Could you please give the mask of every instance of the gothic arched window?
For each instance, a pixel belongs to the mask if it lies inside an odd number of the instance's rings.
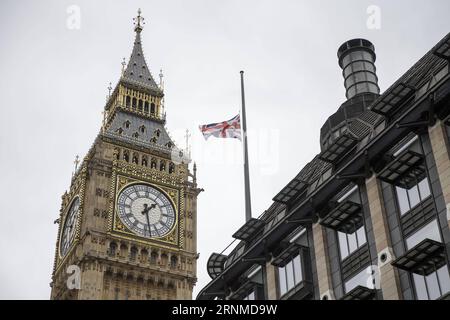
[[[130,96],[126,96],[126,107],[129,108],[131,103],[131,99]]]
[[[128,150],[124,150],[123,155],[123,160],[127,162],[129,162],[129,152]]]
[[[149,102],[147,101],[145,101],[144,106],[144,112],[147,113],[149,112]]]
[[[167,254],[163,253],[161,256],[161,265],[166,266],[168,262],[168,258]]]
[[[143,110],[143,101],[140,99],[139,98],[138,104],[138,108],[141,113]]]
[[[175,171],[175,167],[174,163],[170,162],[169,165],[169,173],[174,173]]]
[[[124,123],[125,128],[129,128],[131,123],[129,120],[126,120]]]
[[[132,108],[135,109],[136,109],[137,105],[137,100],[138,99],[134,98],[132,100]]]
[[[155,109],[155,104],[153,103],[151,103],[150,108],[150,112],[151,114],[155,114],[156,110]]]
[[[148,160],[147,156],[143,156],[141,164],[143,164],[141,165],[147,167],[148,165]]]
[[[152,158],[151,161],[151,167],[152,169],[156,169],[157,167],[157,162],[155,158]]]
[[[141,252],[141,261],[145,262],[148,258],[148,253],[147,249],[142,249]]]
[[[177,268],[177,257],[175,256],[171,256],[170,263],[170,267],[173,269]]]
[[[134,153],[133,155],[132,162],[132,163],[137,164],[138,164],[138,155]]]
[[[117,244],[115,242],[111,242],[109,246],[109,248],[108,252],[109,256],[115,256],[117,251]]]
[[[137,248],[133,246],[130,250],[130,259],[131,261],[135,261],[136,260],[137,252],[138,252]]]
[[[120,255],[121,257],[125,257],[127,256],[128,248],[125,244],[121,244],[120,247]]]
[[[152,264],[156,264],[158,259],[158,253],[156,251],[152,251],[150,258],[150,263]]]
[[[139,129],[141,133],[145,133],[145,129],[146,129],[144,125],[141,125],[139,128]]]
[[[166,167],[166,165],[165,161],[161,161],[160,164],[160,171],[165,171]]]

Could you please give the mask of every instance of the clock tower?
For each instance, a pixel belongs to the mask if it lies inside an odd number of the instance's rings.
[[[135,40],[131,56],[126,67],[124,62],[120,79],[110,94],[104,109],[104,119],[101,129],[92,146],[74,173],[69,190],[64,193],[59,217],[56,221],[59,225],[51,287],[51,299],[191,299],[193,287],[196,282],[196,262],[198,257],[196,245],[196,203],[198,194],[203,191],[196,186],[196,166],[190,171],[190,160],[186,150],[179,149],[166,131],[166,114],[164,110],[164,91],[161,74],[160,84],[156,83],[144,58],[141,40],[143,21],[140,11],[135,20]]]

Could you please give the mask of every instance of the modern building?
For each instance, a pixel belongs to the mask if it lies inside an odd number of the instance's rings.
[[[64,193],[59,217],[56,221],[59,225],[51,287],[51,299],[191,299],[193,287],[196,282],[196,262],[198,258],[196,240],[197,197],[201,189],[197,188],[195,163],[191,174],[187,153],[177,148],[166,130],[166,114],[164,110],[164,93],[162,79],[158,85],[151,74],[144,57],[141,41],[142,19],[140,12],[135,21],[135,37],[133,49],[127,66],[123,65],[121,77],[105,104],[103,125],[91,148],[72,177],[70,188]]]
[[[338,61],[343,73],[347,99],[323,125],[320,134],[321,152],[309,163],[273,198],[273,204],[258,218],[251,219],[232,235],[235,241],[229,254],[215,253],[210,256],[207,267],[211,280],[198,294],[197,299],[320,299],[324,300],[375,299],[448,299],[450,290],[449,266],[450,248],[450,76],[449,71],[450,49],[450,33],[381,95],[375,68],[375,48],[368,40],[360,39],[349,40],[338,49]]]

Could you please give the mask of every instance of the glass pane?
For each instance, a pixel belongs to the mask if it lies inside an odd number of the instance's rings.
[[[424,277],[420,275],[416,274],[413,274],[413,279],[415,286],[417,297],[418,300],[428,300],[428,297],[426,289]]]
[[[302,272],[301,265],[300,256],[296,256],[293,260],[294,269],[295,283],[296,284],[300,283],[302,280]]]
[[[244,299],[247,300],[255,300],[255,292],[253,291]]]
[[[286,272],[284,267],[280,268],[278,268],[279,281],[279,285],[280,295],[284,295],[287,291],[286,275],[285,271]]]
[[[419,183],[420,197],[422,200],[426,198],[431,194],[429,186],[428,179],[426,178]]]
[[[358,247],[357,245],[356,236],[356,232],[352,234],[349,234],[348,236],[349,250],[349,254],[353,253]]]
[[[405,189],[398,187],[396,187],[396,190],[398,202],[400,210],[400,214],[402,215],[410,210],[409,204],[407,196],[407,193]]]
[[[442,292],[442,296],[443,295],[450,291],[450,278],[447,266],[444,266],[437,271],[438,273],[439,281],[441,288]]]
[[[434,300],[440,297],[441,296],[437,279],[436,272],[434,272],[426,277],[426,282],[428,287],[429,297],[430,300]]]
[[[373,289],[374,287],[372,272],[372,268],[368,267],[356,275],[345,283],[345,291],[346,293],[358,286],[361,286]]]
[[[359,247],[363,246],[366,242],[366,235],[364,226],[363,226],[357,230],[358,243]]]
[[[341,258],[342,259],[346,258],[349,254],[347,244],[346,234],[341,232],[338,232],[339,248],[340,248]]]
[[[408,190],[409,199],[410,203],[410,207],[412,208],[416,206],[420,201],[418,190],[417,186],[415,186]]]
[[[295,284],[294,283],[294,276],[293,265],[292,261],[288,263],[285,268],[286,268],[287,282],[287,289],[288,291],[292,289],[293,288]]]
[[[412,248],[419,243],[425,239],[429,239],[441,242],[441,239],[437,222],[438,221],[434,220],[422,228],[406,239],[407,246],[408,250]]]

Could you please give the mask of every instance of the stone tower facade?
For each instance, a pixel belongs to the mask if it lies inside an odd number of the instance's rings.
[[[196,262],[198,258],[196,240],[197,197],[201,190],[197,187],[195,163],[191,174],[189,166],[190,160],[185,150],[178,149],[165,129],[164,94],[162,80],[158,85],[154,80],[145,61],[141,43],[142,19],[140,12],[135,21],[136,36],[131,56],[106,104],[103,125],[92,146],[73,176],[69,190],[64,193],[58,222],[59,226],[51,288],[51,299],[191,299],[193,287],[196,282]]]

